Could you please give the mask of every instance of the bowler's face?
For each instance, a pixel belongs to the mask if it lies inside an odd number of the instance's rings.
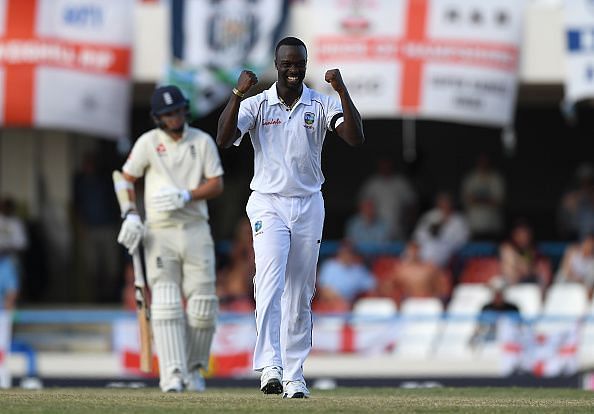
[[[290,89],[299,89],[305,77],[306,72],[307,56],[306,49],[302,46],[294,46],[284,45],[279,47],[275,59],[275,67],[277,70],[277,78],[279,84]]]

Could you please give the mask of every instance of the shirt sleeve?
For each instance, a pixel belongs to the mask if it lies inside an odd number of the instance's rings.
[[[208,179],[220,176],[224,173],[218,151],[213,139],[210,135],[206,135],[205,139],[204,152],[203,154],[204,158],[204,164],[203,173],[204,177]]]
[[[326,118],[326,128],[331,131],[332,131],[339,125],[343,122],[343,110],[339,101],[333,97],[328,97],[327,113]]]
[[[134,145],[122,169],[126,173],[134,177],[140,177],[144,175],[145,170],[149,164],[149,160],[147,148],[147,135],[145,134],[138,139]]]
[[[254,128],[255,126],[257,110],[253,110],[257,103],[255,98],[248,98],[240,103],[237,126],[241,134],[241,136],[232,144],[236,146],[240,145],[242,139],[245,133]]]

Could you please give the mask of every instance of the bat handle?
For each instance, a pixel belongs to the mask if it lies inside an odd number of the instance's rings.
[[[140,253],[137,248],[133,255],[133,260],[134,276],[135,280],[134,283],[137,288],[145,288],[144,274]]]

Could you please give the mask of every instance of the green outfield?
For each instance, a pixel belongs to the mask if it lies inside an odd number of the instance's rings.
[[[163,394],[155,389],[101,389],[79,388],[49,388],[39,391],[29,391],[17,389],[0,391],[0,412],[5,414],[22,413],[81,413],[85,414],[98,413],[209,413],[214,412],[237,413],[420,413],[575,413],[594,412],[594,393],[586,391],[563,389],[501,388],[451,388],[407,390],[394,388],[345,388],[329,391],[314,390],[311,398],[307,400],[284,400],[277,396],[265,396],[252,389],[211,389],[202,394]]]

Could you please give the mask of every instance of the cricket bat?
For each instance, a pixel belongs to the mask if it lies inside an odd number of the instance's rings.
[[[135,292],[135,296],[140,338],[140,370],[147,373],[152,371],[152,339],[150,323],[150,313],[148,301],[148,292],[146,284],[139,250],[137,249],[133,255],[133,260]],[[128,211],[130,207],[134,205],[130,198],[128,191],[132,184],[126,180],[120,171],[115,170],[112,175],[115,191],[122,213]]]

